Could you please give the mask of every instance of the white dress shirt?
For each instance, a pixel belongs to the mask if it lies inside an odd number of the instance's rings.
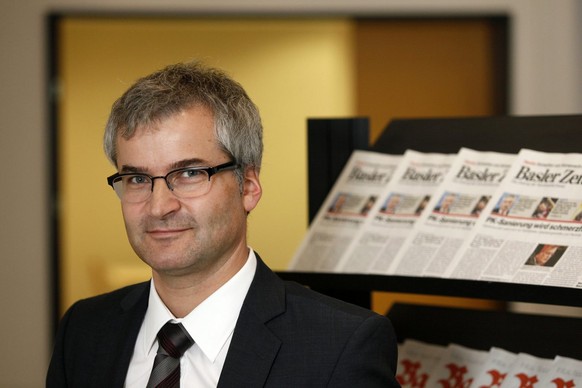
[[[149,378],[158,347],[156,335],[163,325],[168,321],[181,322],[195,342],[193,346],[186,351],[180,362],[181,370],[180,386],[201,388],[208,387],[216,387],[225,361],[235,327],[242,305],[254,276],[256,267],[256,257],[253,250],[249,249],[249,256],[245,264],[237,274],[205,300],[184,318],[180,319],[175,318],[161,300],[156,290],[153,278],[151,283],[148,308],[138,335],[126,378],[125,387],[130,388],[141,388],[145,387]]]

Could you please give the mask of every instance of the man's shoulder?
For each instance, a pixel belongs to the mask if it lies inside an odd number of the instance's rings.
[[[315,308],[333,311],[338,311],[357,316],[367,317],[376,314],[370,310],[315,291],[297,283],[288,281],[284,281],[287,297],[287,303],[300,307],[303,306],[310,308]]]
[[[74,303],[69,309],[69,313],[78,316],[91,317],[97,315],[101,315],[110,311],[115,312],[126,310],[131,308],[141,301],[147,301],[147,297],[150,285],[149,281],[131,285],[109,292],[80,300]]]
[[[269,301],[278,300],[282,305],[286,316],[309,317],[309,321],[320,319],[323,321],[327,321],[338,318],[348,321],[362,321],[371,317],[382,317],[371,310],[325,295],[295,282],[284,280],[279,276],[273,272],[261,261],[259,263],[255,286],[261,285],[255,288],[254,299],[259,299],[264,303],[265,293],[270,296]],[[277,298],[272,296],[277,294]]]
[[[79,303],[96,304],[103,303],[107,303],[111,301],[119,301],[123,300],[129,296],[142,293],[149,290],[150,281],[143,282],[126,286],[112,291],[80,300]]]
[[[285,312],[268,324],[276,332],[281,340],[288,343],[298,343],[311,349],[319,347],[327,347],[331,342],[339,347],[335,349],[339,354],[348,342],[361,343],[371,339],[387,349],[395,350],[396,338],[393,326],[388,318],[371,310],[327,296],[296,283],[285,281]],[[305,339],[313,342],[313,346],[303,343]],[[333,353],[332,348],[328,351]],[[395,362],[391,361],[391,365]]]

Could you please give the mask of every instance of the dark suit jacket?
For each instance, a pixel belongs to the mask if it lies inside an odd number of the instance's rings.
[[[364,309],[321,295],[296,284],[282,281],[258,258],[256,274],[242,307],[218,385],[219,388],[286,387],[398,387],[395,377],[397,354],[395,335],[388,319]],[[82,387],[123,387],[125,378],[136,340],[148,303],[149,281],[78,302],[69,309],[60,323],[54,350],[47,377],[47,388]]]

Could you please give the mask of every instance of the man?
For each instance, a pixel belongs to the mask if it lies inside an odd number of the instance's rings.
[[[498,214],[504,216],[510,215],[509,214],[509,212],[515,201],[515,196],[511,194],[505,194],[499,205],[495,208],[493,209],[492,213]]]
[[[555,264],[558,258],[556,254],[560,246],[552,244],[545,244],[540,246],[538,250],[531,255],[528,259],[525,264],[527,265],[542,266],[547,266],[551,267]]]
[[[533,213],[532,214],[532,218],[542,219],[546,219],[553,208],[554,206],[554,202],[551,198],[544,197],[540,202]]]
[[[487,205],[489,201],[491,196],[481,196],[471,212],[471,216],[479,217]]]
[[[398,194],[390,194],[390,195],[383,207],[381,208],[381,212],[385,213],[386,214],[395,214],[399,205],[401,201],[401,196]]]
[[[257,205],[262,193],[259,177],[262,151],[262,127],[258,111],[241,86],[219,71],[191,63],[170,66],[138,81],[113,106],[104,137],[105,151],[118,172],[107,179],[119,197],[129,242],[137,254],[152,270],[151,281],[78,302],[70,308],[61,321],[47,378],[47,387],[148,387],[152,386],[221,387],[395,387],[396,345],[393,330],[388,319],[363,309],[320,295],[301,286],[281,281],[246,244],[247,216]]]
[[[435,207],[434,211],[437,212],[442,213],[446,213],[446,214],[450,213],[451,207],[456,200],[457,196],[455,193],[445,193],[443,196],[439,205]]]

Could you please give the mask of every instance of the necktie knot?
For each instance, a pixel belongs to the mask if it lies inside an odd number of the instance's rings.
[[[163,349],[170,357],[179,359],[188,348],[192,346],[194,342],[189,335],[181,323],[177,323],[167,322],[160,330],[157,336],[160,347],[158,351],[159,352]]]
[[[159,346],[154,362],[152,371],[146,387],[149,388],[178,388],[180,380],[180,359],[184,353],[194,342],[181,323],[171,323],[169,320],[160,330],[157,335]]]

